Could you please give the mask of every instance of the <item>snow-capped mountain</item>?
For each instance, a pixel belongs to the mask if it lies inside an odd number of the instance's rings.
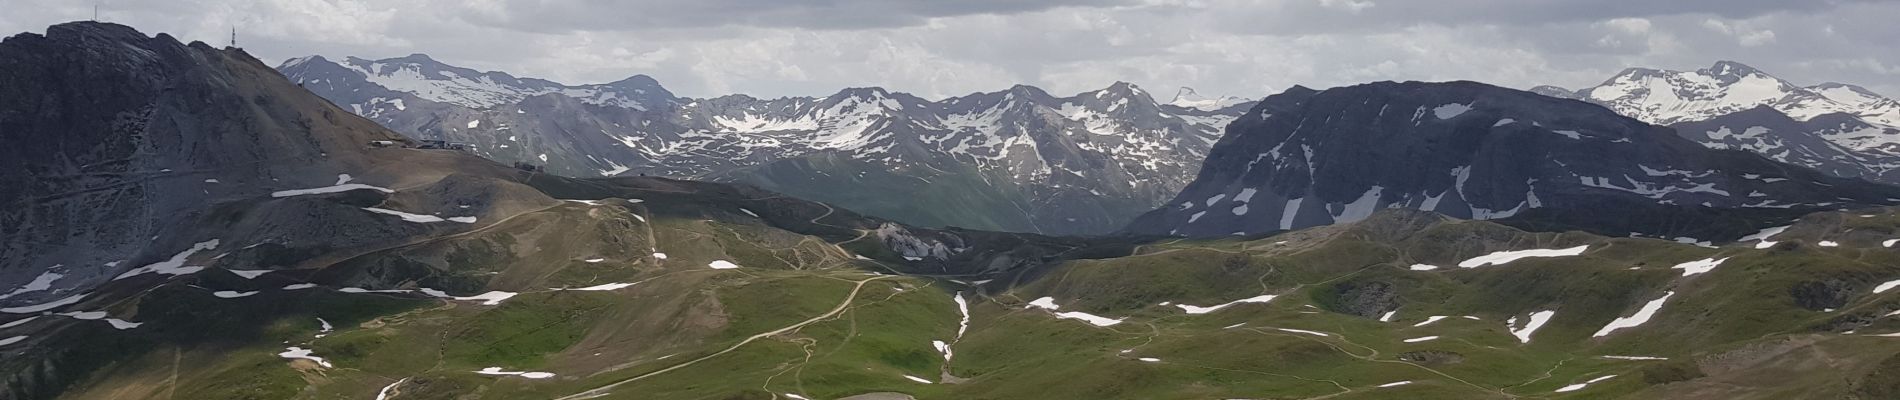
[[[1192,88],[1188,87],[1183,87],[1178,90],[1176,95],[1168,104],[1179,107],[1196,109],[1206,111],[1214,111],[1245,104],[1251,104],[1254,100],[1233,96],[1225,96],[1212,98],[1201,95]]]
[[[471,144],[477,153],[493,159],[544,165],[549,172],[572,176],[647,174],[741,182],[915,224],[1050,233],[1103,233],[1156,206],[1183,187],[1225,125],[1242,114],[1251,103],[1239,98],[1202,99],[1187,88],[1170,103],[1159,103],[1147,92],[1127,82],[1062,98],[1028,85],[934,101],[875,87],[846,89],[829,96],[762,99],[741,95],[700,98],[676,97],[650,78],[639,76],[608,84],[576,86],[450,66],[421,55],[379,60],[347,58],[341,63],[314,56],[288,60],[278,69],[292,80],[350,110],[420,139],[443,139]]]
[[[1588,101],[1644,121],[1676,127],[1681,136],[1713,148],[1747,150],[1780,161],[1820,170],[1837,176],[1861,178],[1900,185],[1900,174],[1889,173],[1900,164],[1900,127],[1900,102],[1857,86],[1832,82],[1811,86],[1799,86],[1738,62],[1722,61],[1707,69],[1692,71],[1673,71],[1631,67],[1601,85],[1573,92],[1552,86],[1539,86],[1531,91],[1548,96]]]
[[[1689,121],[1672,125],[1680,136],[1712,148],[1746,150],[1782,162],[1811,168],[1834,176],[1860,178],[1881,183],[1900,183],[1900,146],[1888,141],[1890,137],[1900,136],[1900,129],[1867,123],[1864,119],[1845,113],[1826,114],[1803,121],[1791,117],[1769,106],[1763,106],[1702,121]]]
[[[1680,122],[1704,120],[1765,105],[1772,107],[1796,119],[1807,120],[1824,114],[1843,113],[1855,115],[1877,124],[1900,125],[1900,103],[1856,86],[1834,83],[1802,87],[1738,62],[1720,61],[1709,68],[1692,71],[1678,71],[1641,68],[1629,68],[1599,85],[1577,91],[1571,96],[1562,96],[1598,103],[1625,115],[1655,124],[1666,125]],[[1551,87],[1542,87],[1540,94],[1550,95],[1561,91]]]
[[[1166,206],[1138,218],[1127,230],[1138,233],[1202,236],[1261,233],[1360,220],[1381,208],[1416,208],[1465,219],[1498,219],[1532,214],[1602,231],[1642,225],[1639,215],[1690,215],[1712,210],[1764,210],[1900,202],[1900,189],[1827,176],[1801,168],[1792,168],[1745,152],[1713,150],[1678,137],[1668,128],[1647,124],[1588,104],[1471,82],[1423,83],[1383,82],[1318,91],[1299,87],[1267,98],[1230,126],[1227,135],[1212,149],[1197,178]]]

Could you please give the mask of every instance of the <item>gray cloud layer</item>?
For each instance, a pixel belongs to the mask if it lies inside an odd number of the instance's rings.
[[[642,0],[415,0],[400,2],[363,0],[101,0],[104,20],[220,44],[234,25],[246,50],[272,61],[303,55],[390,57],[422,51],[448,63],[576,83],[604,82],[647,73],[681,94],[701,96],[738,92],[764,96],[825,94],[849,86],[878,86],[933,97],[1001,89],[1016,83],[1035,84],[1060,94],[1098,88],[1118,80],[1139,83],[1165,96],[1176,86],[1193,86],[1203,93],[1260,96],[1297,84],[1322,88],[1378,80],[1478,80],[1520,88],[1549,83],[1574,87],[1594,84],[1628,65],[1692,70],[1722,59],[1741,61],[1803,84],[1837,81],[1860,84],[1890,95],[1900,95],[1900,53],[1889,38],[1900,37],[1900,1],[1886,0],[1028,0]],[[0,32],[42,31],[47,24],[90,18],[92,3],[63,0],[0,0]]]

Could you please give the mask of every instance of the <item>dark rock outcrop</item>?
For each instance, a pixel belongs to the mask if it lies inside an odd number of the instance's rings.
[[[1298,87],[1268,98],[1230,126],[1228,134],[1215,145],[1196,180],[1165,207],[1143,215],[1126,229],[1133,233],[1199,236],[1262,233],[1359,220],[1382,208],[1414,208],[1466,219],[1497,219],[1529,214],[1556,215],[1584,228],[1603,215],[1667,214],[1685,210],[1756,210],[1805,209],[1900,202],[1900,189],[1832,177],[1779,163],[1746,152],[1713,150],[1678,137],[1672,130],[1624,117],[1596,105],[1471,82],[1381,82],[1319,91]],[[1621,226],[1593,230],[1615,234]]]

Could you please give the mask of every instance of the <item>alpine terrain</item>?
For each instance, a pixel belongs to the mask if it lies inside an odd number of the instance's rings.
[[[1641,234],[1709,239],[1725,234],[1701,218],[1730,211],[1754,214],[1784,214],[1784,209],[1815,210],[1848,206],[1900,203],[1900,189],[1833,177],[1741,152],[1713,150],[1675,136],[1672,130],[1631,119],[1595,105],[1471,82],[1429,83],[1382,82],[1319,91],[1298,87],[1267,98],[1230,126],[1228,135],[1215,145],[1196,180],[1166,206],[1144,215],[1128,228],[1137,233],[1200,236],[1257,234],[1360,220],[1385,207],[1418,209],[1466,219],[1495,219],[1519,216],[1607,234]]]
[[[1743,152],[1708,149],[1593,105],[1472,83],[1378,83],[1320,91],[1297,88],[1251,108],[1213,148],[1203,172],[1181,196],[1198,219],[1168,209],[1147,217],[1203,238],[1120,236],[1069,237],[910,225],[747,185],[639,176],[576,178],[519,169],[458,150],[430,148],[307,90],[241,50],[148,36],[121,25],[76,21],[0,40],[0,139],[10,144],[0,173],[6,246],[0,270],[0,399],[1203,399],[1214,398],[1335,399],[1888,399],[1900,396],[1900,208],[1872,207],[1897,189],[1822,175]],[[1533,214],[1630,216],[1670,207],[1745,234],[1680,241],[1596,233]],[[939,107],[985,111],[1034,99],[1022,88]],[[886,110],[936,104],[872,90]],[[542,93],[521,101],[573,105],[577,98]],[[879,124],[925,123],[886,113]],[[484,108],[484,119],[516,111]]]
[[[399,58],[369,60],[351,57],[336,62],[319,56],[292,59],[277,68],[293,81],[353,112],[415,138],[467,143],[480,155],[503,162],[525,162],[562,176],[664,176],[744,183],[923,226],[950,226],[1057,234],[1107,233],[1180,191],[1225,126],[1252,103],[1239,98],[1205,98],[1185,87],[1171,103],[1159,103],[1147,92],[1129,83],[1061,98],[1029,85],[932,101],[875,87],[846,89],[830,96],[760,99],[738,94],[704,99],[676,97],[649,76],[635,76],[613,83],[575,86],[455,67],[418,54]]]
[[[1712,148],[1747,150],[1779,161],[1819,170],[1832,175],[1900,185],[1900,102],[1858,86],[1833,82],[1803,87],[1737,62],[1722,61],[1707,69],[1683,72],[1632,67],[1594,87],[1574,91],[1548,86],[1532,89],[1536,93],[1593,102],[1642,121],[1674,127],[1680,136]]]

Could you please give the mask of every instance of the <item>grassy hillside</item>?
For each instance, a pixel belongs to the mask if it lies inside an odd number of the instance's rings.
[[[1753,242],[1706,247],[1655,239],[1603,237],[1581,232],[1529,232],[1489,222],[1450,220],[1430,214],[1391,209],[1359,223],[1253,237],[1206,240],[1068,239],[959,230],[897,229],[881,220],[744,187],[623,177],[600,181],[529,180],[536,189],[565,201],[470,229],[323,264],[243,278],[225,270],[247,270],[255,248],[192,257],[206,271],[164,279],[117,281],[64,311],[95,310],[142,325],[121,331],[102,321],[47,315],[0,332],[30,338],[4,348],[12,398],[109,399],[201,398],[388,399],[808,399],[1601,398],[1889,398],[1900,385],[1900,339],[1877,336],[1900,330],[1887,314],[1900,308],[1899,291],[1874,291],[1900,275],[1900,254],[1882,243],[1900,235],[1900,215],[1887,210],[1810,214],[1760,248]],[[1500,264],[1459,267],[1502,251],[1577,249],[1577,254],[1519,258]],[[1646,321],[1599,336],[1595,333],[1667,295]],[[906,243],[943,244],[944,256],[907,257]],[[501,300],[441,298],[423,288],[463,297],[499,290],[516,294]],[[1721,258],[1715,268],[1685,276],[1681,263]],[[325,362],[280,356],[290,347],[305,349]],[[482,375],[486,368],[531,375]]]

